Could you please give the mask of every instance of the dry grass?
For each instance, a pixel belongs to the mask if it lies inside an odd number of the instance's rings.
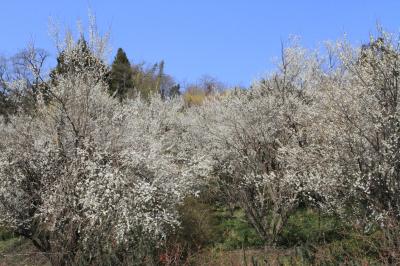
[[[48,259],[35,248],[29,241],[21,238],[12,238],[4,241],[0,241],[0,266],[46,266],[50,265]]]

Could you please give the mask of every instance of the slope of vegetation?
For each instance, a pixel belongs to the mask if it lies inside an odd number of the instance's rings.
[[[41,70],[46,54],[32,47],[20,54],[18,60],[30,74],[23,77],[15,73],[1,76],[0,173],[0,264],[9,265],[367,265],[381,264],[396,265],[400,262],[400,44],[389,34],[383,32],[364,46],[355,48],[344,41],[328,46],[326,55],[307,50],[295,44],[282,50],[282,59],[275,72],[245,89],[236,88],[222,92],[223,86],[214,80],[207,79],[180,95],[179,86],[164,74],[164,61],[148,69],[131,64],[121,48],[110,68],[102,56],[106,48],[106,40],[93,33],[87,41],[82,33],[77,41],[67,35],[55,69],[46,78]],[[91,33],[97,28],[92,24]]]

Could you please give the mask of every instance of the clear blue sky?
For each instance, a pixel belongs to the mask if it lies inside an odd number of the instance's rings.
[[[49,50],[55,58],[55,50],[47,31],[49,17],[53,17],[63,24],[75,28],[77,18],[87,22],[87,12],[89,7],[96,15],[100,31],[111,29],[111,45],[113,49],[113,56],[118,47],[122,47],[133,62],[145,61],[154,62],[164,59],[166,63],[166,72],[172,75],[180,82],[193,82],[204,74],[209,74],[228,84],[249,85],[251,81],[272,69],[271,59],[279,54],[281,40],[285,40],[292,34],[301,36],[302,44],[308,47],[314,47],[325,40],[335,40],[347,33],[351,41],[357,44],[367,40],[369,33],[374,33],[377,21],[390,31],[398,31],[400,27],[400,1],[341,0],[333,1],[316,1],[306,0],[302,1],[234,0],[146,0],[138,1],[52,0],[2,0],[0,4],[1,14],[0,54],[11,55],[26,45],[30,40],[34,40],[37,46]]]

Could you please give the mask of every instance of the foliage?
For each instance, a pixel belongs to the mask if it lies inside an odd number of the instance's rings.
[[[109,83],[109,70],[100,52],[105,50],[105,41],[80,38],[76,43],[68,33],[56,66],[47,82],[41,78],[40,64],[42,55],[31,49],[20,58],[32,73],[8,78],[0,66],[1,90],[0,159],[0,223],[6,228],[31,240],[36,247],[47,254],[53,265],[80,264],[148,264],[160,262],[171,265],[190,261],[192,252],[207,250],[219,260],[224,255],[237,258],[238,252],[225,253],[227,249],[241,248],[246,262],[246,248],[266,245],[265,254],[253,253],[267,260],[290,264],[378,263],[399,264],[400,250],[400,114],[399,101],[400,45],[391,35],[381,31],[379,38],[372,38],[369,44],[356,48],[343,41],[328,45],[326,55],[308,51],[295,44],[283,50],[277,71],[254,83],[249,90],[235,89],[220,95],[221,84],[212,79],[203,79],[200,84],[189,87],[182,97],[178,97],[179,88],[170,76],[165,75],[163,61],[147,69],[140,65],[131,66],[122,50],[117,53]],[[17,105],[18,93],[33,95],[32,112],[25,112]],[[109,85],[118,98],[109,97]],[[10,99],[14,107],[7,106]]]
[[[150,67],[146,67],[144,63],[132,65],[133,76],[134,90],[127,96],[130,98],[134,98],[140,95],[143,99],[147,100],[156,95],[160,95],[162,99],[172,98],[176,95],[180,94],[179,91],[179,84],[176,84],[174,80],[171,76],[164,73],[164,61],[155,64]]]
[[[218,209],[217,214],[219,221],[218,227],[219,235],[218,242],[217,240],[215,245],[225,250],[240,249],[244,247],[249,248],[249,247],[254,248],[263,246],[263,242],[260,238],[257,233],[254,229],[247,221],[243,211],[239,209],[234,211],[232,213],[228,212],[224,209]]]
[[[312,58],[308,58],[301,48],[285,50],[282,74],[278,73],[266,82],[256,83],[251,90],[246,91],[238,90],[222,98],[211,98],[202,105],[196,108],[192,108],[193,118],[192,133],[198,147],[197,151],[208,158],[213,169],[211,174],[215,177],[223,194],[229,201],[239,205],[245,212],[248,219],[259,235],[266,243],[274,244],[288,217],[297,207],[301,194],[314,190],[315,183],[307,174],[295,169],[292,164],[298,158],[291,158],[292,154],[307,149],[308,131],[313,130],[309,125],[309,111],[313,105],[308,100],[308,91],[314,89],[313,84],[302,86],[306,79],[319,79],[318,62]],[[287,65],[286,61],[292,62]]]
[[[282,231],[279,241],[279,244],[283,246],[290,247],[302,245],[322,245],[333,241],[342,239],[343,237],[341,232],[347,231],[351,231],[350,226],[346,224],[337,217],[331,215],[327,215],[318,211],[311,209],[298,209],[294,214],[289,217],[287,224]]]
[[[169,96],[173,98],[175,97],[179,97],[181,95],[180,86],[179,84],[175,84],[177,85],[173,85],[170,89],[169,94]]]
[[[194,198],[190,197],[185,199],[184,204],[180,207],[181,219],[181,230],[179,230],[180,238],[184,239],[193,249],[200,249],[214,242],[217,234],[216,230],[217,222],[217,218],[211,205],[209,205],[198,200]]]
[[[343,72],[339,86],[336,79],[332,84],[334,89],[327,91],[327,96],[332,104],[328,119],[336,121],[334,128],[330,128],[331,138],[340,157],[334,160],[334,167],[338,170],[338,174],[347,179],[341,179],[352,202],[359,206],[357,215],[360,222],[379,221],[384,225],[391,219],[400,220],[400,210],[399,185],[400,179],[399,128],[399,107],[398,102],[399,88],[398,84],[399,74],[400,53],[398,44],[393,41],[389,35],[383,32],[382,37],[371,41],[370,46],[355,50],[344,44],[338,47],[338,55],[343,63]],[[336,103],[331,102],[334,98]]]
[[[223,84],[215,78],[207,75],[203,75],[197,83],[188,85],[183,95],[185,102],[188,107],[201,105],[207,98],[214,98],[224,93],[225,88]]]
[[[178,143],[181,130],[177,117],[182,105],[178,99],[167,103],[158,98],[153,98],[149,104],[137,99],[123,106],[109,96],[104,78],[107,68],[93,67],[92,53],[88,53],[80,41],[64,50],[60,71],[55,70],[47,101],[40,100],[33,115],[21,113],[11,118],[9,124],[1,124],[0,159],[0,222],[20,235],[30,239],[37,248],[47,254],[52,264],[97,264],[136,263],[151,256],[152,249],[162,244],[164,236],[179,224],[177,207],[187,195],[195,192],[195,176],[202,171],[200,166],[198,172],[195,161],[191,160],[190,169],[186,167],[185,158],[171,150]],[[80,67],[71,71],[69,61]]]
[[[201,105],[205,99],[205,92],[201,90],[194,88],[188,88],[185,92],[183,96],[184,99],[187,106],[192,106]]]
[[[111,70],[110,74],[109,85],[110,94],[116,97],[121,100],[125,98],[129,90],[133,90],[134,85],[133,82],[133,75],[130,63],[124,51],[120,48],[119,48],[116,55],[114,60],[111,66]]]
[[[10,239],[14,237],[14,234],[10,231],[4,228],[0,228],[0,241],[2,241]]]

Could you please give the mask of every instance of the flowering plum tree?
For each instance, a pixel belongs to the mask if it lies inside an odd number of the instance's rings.
[[[183,103],[178,99],[164,102],[157,98],[145,103],[139,99],[123,105],[108,95],[106,82],[102,78],[108,67],[83,67],[78,71],[68,71],[54,72],[55,82],[50,83],[45,101],[40,99],[34,114],[20,114],[10,118],[10,122],[0,126],[0,222],[19,234],[32,240],[35,246],[48,255],[54,265],[136,263],[147,256],[168,231],[179,224],[176,208],[187,194],[194,192],[196,169],[193,162],[186,168],[185,157],[173,151],[183,131],[177,119]],[[80,46],[84,43],[68,41],[62,56],[65,62],[87,62],[86,56],[94,56]]]
[[[363,222],[379,221],[383,224],[389,220],[399,220],[400,211],[399,168],[400,164],[399,149],[400,145],[399,132],[399,75],[400,55],[399,46],[390,34],[381,32],[381,37],[371,40],[370,44],[357,49],[353,48],[346,42],[338,43],[335,50],[340,63],[340,69],[335,73],[341,73],[330,77],[330,84],[322,89],[325,96],[321,104],[328,111],[324,125],[326,135],[325,152],[332,160],[329,168],[335,172],[336,180],[343,189],[340,198],[351,204],[353,213]]]
[[[290,213],[294,211],[299,202],[300,195],[311,191],[311,185],[306,168],[302,171],[294,168],[292,160],[300,160],[295,155],[308,146],[308,137],[307,133],[311,128],[309,118],[313,104],[310,95],[314,89],[320,74],[319,62],[315,56],[309,55],[302,49],[298,47],[292,47],[284,50],[279,72],[260,82],[255,83],[251,89],[246,91],[232,91],[229,96],[209,101],[198,107],[193,107],[192,121],[193,139],[197,141],[198,151],[206,157],[213,169],[212,172],[220,186],[221,190],[229,200],[238,204],[245,210],[247,218],[267,244],[274,244]]]

